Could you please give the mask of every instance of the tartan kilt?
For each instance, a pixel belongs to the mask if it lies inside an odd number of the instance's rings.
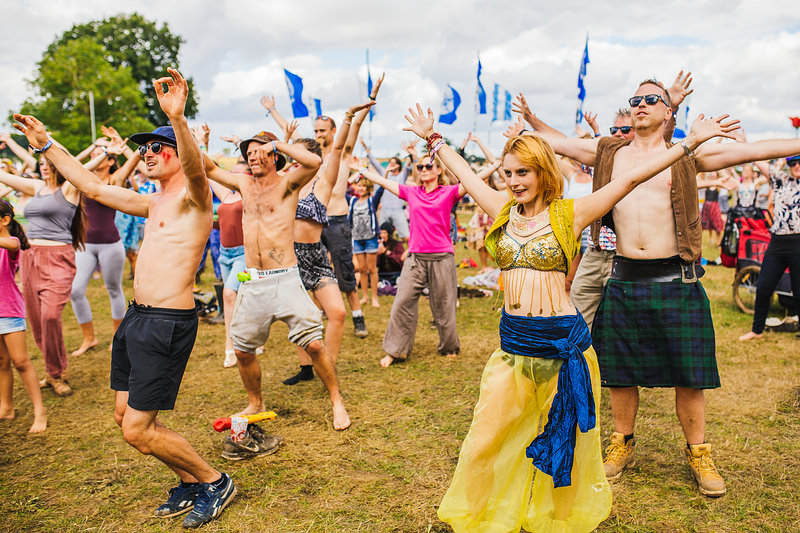
[[[600,368],[602,386],[613,387],[643,386],[648,387],[682,387],[702,389],[721,387],[715,355],[715,336],[708,298],[700,282],[686,284],[679,280],[665,283],[611,280],[607,283],[593,323],[592,337]]]

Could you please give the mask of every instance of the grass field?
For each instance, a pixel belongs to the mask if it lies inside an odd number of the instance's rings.
[[[266,404],[280,415],[264,427],[285,437],[285,444],[275,455],[231,464],[220,457],[222,437],[211,429],[213,419],[239,410],[247,403],[237,370],[222,368],[224,327],[201,323],[175,411],[162,414],[164,424],[180,432],[217,468],[231,473],[239,489],[235,502],[204,531],[323,532],[443,532],[451,529],[437,520],[436,509],[448,485],[475,404],[483,365],[498,343],[498,314],[491,309],[495,298],[462,299],[457,318],[463,352],[455,361],[438,356],[428,307],[423,299],[414,353],[408,363],[379,368],[380,343],[388,318],[392,297],[381,297],[381,309],[366,308],[369,338],[354,339],[349,318],[338,365],[340,383],[354,425],[345,432],[334,432],[325,391],[319,379],[289,388],[279,383],[298,369],[295,349],[286,342],[287,327],[276,324],[261,360]],[[713,444],[715,462],[728,483],[728,495],[714,501],[698,494],[683,455],[685,445],[670,390],[643,390],[637,429],[637,465],[613,486],[614,502],[610,517],[598,529],[616,532],[725,532],[800,531],[800,341],[791,333],[768,333],[763,340],[742,346],[736,338],[749,329],[750,319],[733,306],[730,287],[734,270],[712,266],[703,281],[712,303],[722,388],[708,393],[708,441]],[[91,281],[89,292],[101,346],[70,362],[69,376],[76,393],[60,399],[47,389],[43,396],[49,412],[49,429],[40,436],[27,436],[33,410],[17,376],[15,382],[16,420],[0,422],[0,521],[6,531],[68,532],[179,531],[180,519],[158,520],[150,515],[176,481],[171,472],[155,459],[143,456],[124,442],[112,416],[113,392],[108,389],[110,325],[108,300],[100,281]],[[68,352],[78,346],[81,335],[69,305],[63,315]],[[598,418],[605,442],[613,429],[606,394]],[[40,377],[45,369],[41,356],[31,339],[28,346]],[[213,279],[206,273],[203,286],[210,291]],[[132,295],[130,282],[126,281],[126,295]]]

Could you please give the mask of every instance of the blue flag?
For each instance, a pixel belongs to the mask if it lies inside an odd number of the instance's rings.
[[[477,79],[477,95],[479,106],[479,114],[486,114],[486,93],[480,79],[481,74],[482,70],[482,66],[479,58],[478,62]]]
[[[323,115],[321,105],[321,100],[316,98],[313,99],[315,108],[316,116],[320,116]]]
[[[442,105],[443,111],[439,118],[439,122],[445,124],[452,124],[457,118],[456,113],[461,101],[460,95],[458,93],[452,86],[448,85],[448,92],[446,92]]]
[[[504,109],[503,120],[508,120],[508,121],[512,120],[512,96],[510,92],[506,90],[505,93],[505,104]]]
[[[497,121],[498,119],[498,115],[499,93],[499,86],[496,82],[494,85],[493,98],[493,113],[492,122]]]
[[[589,62],[588,49],[588,35],[587,35],[585,47],[581,62],[578,79],[578,105],[575,123],[578,124],[583,120],[583,113],[582,108],[584,100],[585,100],[586,92],[584,84],[584,77],[586,76],[587,66]]]
[[[368,97],[372,94],[373,84],[368,66],[367,75],[368,73],[367,84],[367,95]],[[369,117],[370,123],[373,119],[374,115],[374,106],[372,106],[369,110]]]
[[[676,113],[676,125],[673,134],[673,139],[685,139],[688,131],[688,118],[690,106],[689,101],[691,95],[686,97],[686,98]]]
[[[293,117],[296,118],[309,117],[308,107],[303,102],[302,97],[303,85],[302,78],[284,69],[290,98],[292,107]]]

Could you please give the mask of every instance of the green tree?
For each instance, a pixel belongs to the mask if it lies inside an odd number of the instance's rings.
[[[81,37],[54,48],[38,63],[35,78],[29,83],[38,93],[23,104],[21,112],[38,117],[61,143],[75,153],[92,143],[88,91],[94,92],[96,123],[112,125],[124,135],[153,129],[152,123],[148,119],[143,95],[132,75],[129,67],[115,68],[108,61],[108,53],[93,40],[87,37]]]
[[[85,37],[93,39],[108,52],[108,63],[115,68],[129,67],[133,78],[144,95],[148,119],[152,124],[167,125],[167,118],[160,109],[152,87],[152,79],[167,75],[166,68],[171,67],[179,69],[179,56],[181,45],[185,42],[182,37],[172,34],[165,23],[160,27],[135,13],[128,15],[118,15],[105,19],[75,25],[49,46],[45,55],[50,55],[59,47],[71,41]],[[186,118],[194,118],[197,113],[197,102],[192,78],[188,76],[189,94],[185,112]]]

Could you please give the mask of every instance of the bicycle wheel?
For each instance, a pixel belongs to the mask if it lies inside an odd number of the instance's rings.
[[[733,284],[733,297],[734,301],[741,311],[748,314],[753,314],[755,305],[756,291],[761,266],[751,265],[742,269],[736,274]]]

